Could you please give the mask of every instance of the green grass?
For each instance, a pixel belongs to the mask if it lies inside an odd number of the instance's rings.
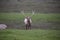
[[[0,40],[60,40],[60,30],[39,30],[41,29],[35,30],[36,29],[30,30],[22,30],[12,29],[9,29],[5,30],[0,30]]]
[[[57,14],[50,13],[52,14],[48,13],[50,14],[39,13],[41,14],[37,13],[35,13],[33,17],[32,15],[32,22],[33,28],[40,28],[41,26],[42,29],[47,26],[48,29],[60,29],[60,14],[55,13]],[[23,22],[25,17],[21,14],[23,13],[0,13],[0,23],[4,23],[14,28],[16,26],[19,28],[24,28],[24,22]],[[31,13],[27,13],[24,15],[31,15]],[[42,27],[43,26],[45,27]]]
[[[23,30],[11,29],[8,29],[4,30],[0,30],[0,40],[60,40],[60,30],[42,30],[38,29],[34,30],[36,29],[28,30]],[[21,25],[23,24],[24,16],[22,14],[18,13],[0,13],[0,23],[5,23],[9,24],[9,23],[13,24],[17,23],[18,26],[18,24]],[[53,22],[55,23],[56,21],[57,24],[60,23],[60,14],[34,14],[34,16],[32,16],[32,19],[33,23],[36,23],[40,25],[39,23],[45,23],[48,22],[46,23]],[[32,15],[30,14],[25,14],[28,15]],[[57,25],[56,29],[58,27]],[[60,26],[59,27],[60,29]]]
[[[60,22],[60,14],[34,14],[34,16],[32,16],[32,18],[33,22]],[[20,21],[21,22],[24,18],[24,16],[20,13],[0,13],[0,21],[8,22],[9,21]],[[32,15],[30,14],[24,14],[27,15]]]

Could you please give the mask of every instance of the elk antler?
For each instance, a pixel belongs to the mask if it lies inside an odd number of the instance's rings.
[[[21,11],[22,14],[26,17],[25,13],[23,12],[25,11]],[[34,15],[34,11],[32,11],[32,15],[29,16],[32,17]]]
[[[32,15],[29,17],[32,17],[33,16],[35,12],[33,11],[32,10]]]
[[[21,13],[25,16],[26,16],[24,12],[25,11],[21,11]]]

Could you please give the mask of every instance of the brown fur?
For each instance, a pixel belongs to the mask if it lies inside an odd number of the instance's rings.
[[[29,29],[31,29],[30,17],[27,17],[27,19],[26,30]]]

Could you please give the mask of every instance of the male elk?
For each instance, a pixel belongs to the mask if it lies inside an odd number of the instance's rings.
[[[28,16],[24,15],[24,12],[22,13],[25,17],[24,22],[26,27],[26,31],[27,29],[31,29],[31,25],[32,21],[31,18],[34,14],[34,11],[31,16]]]
[[[26,29],[31,29],[31,25],[32,21],[30,17],[28,15],[24,20],[25,26],[26,24]]]

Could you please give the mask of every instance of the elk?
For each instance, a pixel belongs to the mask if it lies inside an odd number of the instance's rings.
[[[31,26],[32,22],[31,18],[34,14],[34,13],[33,11],[32,15],[28,16],[26,16],[24,12],[21,13],[25,16],[24,21],[26,29],[27,31],[27,29],[31,29]]]
[[[7,27],[7,25],[5,24],[0,24],[0,30],[6,29]]]

